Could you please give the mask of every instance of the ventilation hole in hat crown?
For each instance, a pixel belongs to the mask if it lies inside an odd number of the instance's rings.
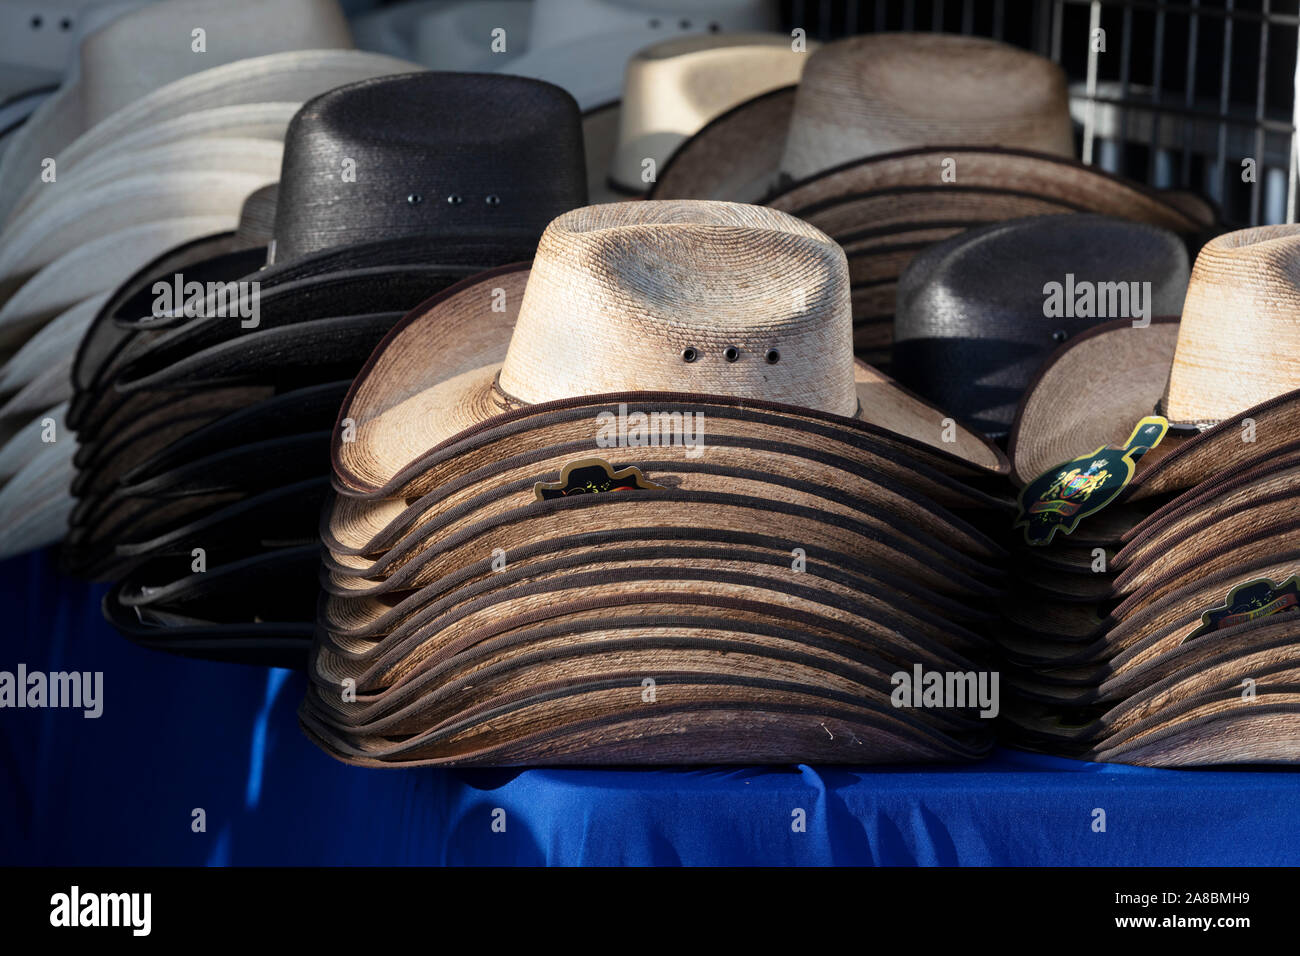
[[[40,29],[43,24],[43,18],[38,15],[31,17],[30,26],[34,29]]]
[[[656,18],[651,18],[648,22],[649,27],[652,29],[657,29],[660,25],[661,21]]]
[[[1053,341],[1059,343],[1063,342],[1068,338],[1067,333],[1063,330],[1058,329],[1052,332],[1052,336]]]
[[[692,347],[688,347],[683,350],[682,355],[683,360],[688,363],[694,362],[698,357],[698,353],[696,349]]]
[[[684,18],[679,21],[679,25],[682,30],[689,30],[691,26],[691,21]]]
[[[486,204],[490,206],[495,206],[500,204],[500,197],[495,194],[489,194],[485,199]]]
[[[734,346],[729,346],[724,351],[724,357],[726,361],[734,363],[739,359],[740,353],[739,349]]]
[[[720,32],[721,28],[720,24],[716,22],[710,22],[708,26],[708,31],[711,33],[715,33]]]
[[[412,193],[407,196],[408,205],[419,205],[422,201],[422,196],[416,193]]]
[[[780,352],[776,349],[771,349],[767,351],[765,358],[768,364],[776,364],[780,359]]]
[[[462,203],[463,199],[460,194],[453,193],[447,196],[447,202],[452,205],[458,205]]]

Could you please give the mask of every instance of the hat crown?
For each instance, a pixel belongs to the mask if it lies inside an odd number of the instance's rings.
[[[726,35],[693,35],[667,40],[637,52],[627,64],[621,109],[618,143],[610,174],[620,186],[637,191],[644,190],[641,163],[648,156],[666,160],[680,143],[711,120],[745,100],[798,82],[807,59],[807,52],[795,52],[789,35],[770,33],[745,33]],[[809,50],[817,47],[816,41],[808,41]]]
[[[499,379],[499,388],[517,402],[536,403],[579,395],[637,391],[662,391],[725,395],[794,404],[848,416],[857,413],[848,268],[843,250],[817,229],[794,217],[762,207],[710,201],[651,201],[588,207],[559,216],[543,233]]]
[[[420,235],[537,237],[553,217],[586,201],[581,115],[571,96],[560,88],[538,80],[495,74],[423,72],[368,80],[332,90],[304,104],[287,130],[275,232],[274,261],[282,262],[333,246]]]
[[[169,0],[165,3],[150,3],[111,22],[87,36],[80,49],[83,126],[88,129],[111,114],[160,87],[193,74],[239,60],[295,50],[322,49],[351,49],[354,43],[338,0]],[[203,30],[203,51],[195,50],[195,30]]]
[[[1165,415],[1175,422],[1213,422],[1229,418],[1241,411],[1300,387],[1300,223],[1250,228],[1227,233],[1210,241],[1200,251],[1193,266],[1180,324],[1172,368],[1163,403]]]
[[[947,34],[889,33],[846,38],[826,45],[809,56],[796,96],[780,170],[796,180],[862,157],[904,149],[941,144],[1014,147],[1068,156],[1074,155],[1066,78],[1060,67],[1044,58],[991,39]]]

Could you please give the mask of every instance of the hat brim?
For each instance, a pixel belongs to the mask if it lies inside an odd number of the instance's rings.
[[[565,567],[599,553],[605,561],[655,558],[654,548],[741,549],[770,563],[779,556],[788,567],[788,539],[758,530],[703,529],[659,526],[647,527],[615,527],[605,530],[562,534],[557,537],[540,536],[511,550],[507,568],[494,567],[492,560],[474,562],[415,591],[359,598],[324,595],[320,616],[321,625],[333,636],[351,639],[368,639],[387,634],[425,609],[455,592],[507,586],[539,569]],[[997,613],[984,603],[946,597],[894,571],[857,561],[841,552],[812,545],[804,550],[821,577],[853,585],[862,598],[888,596],[905,615],[921,618],[938,614],[945,623],[964,627],[994,620]]]
[[[529,271],[525,265],[493,270],[465,280],[424,303],[398,323],[367,361],[339,415],[357,422],[356,441],[343,442],[340,434],[333,451],[336,473],[343,485],[364,492],[383,488],[425,456],[508,411],[493,396],[493,384],[506,353]],[[859,362],[855,371],[860,413],[856,419],[746,399],[748,405],[842,425],[898,437],[919,453],[959,462],[972,474],[1003,474],[1007,465],[998,449],[976,433],[961,427],[874,369]],[[506,314],[492,311],[494,288],[505,291]],[[434,368],[421,359],[436,348],[441,360]],[[945,419],[956,441],[944,446]],[[521,409],[522,414],[547,412],[547,406]]]
[[[1071,339],[1049,357],[1025,391],[1012,426],[1009,446],[1013,479],[1023,486],[1056,465],[1100,447],[1123,443],[1141,418],[1152,414],[1161,399],[1171,370],[1178,331],[1177,318],[1154,318],[1146,328],[1134,327],[1128,319],[1103,323]],[[1155,496],[1185,491],[1212,475],[1225,473],[1288,445],[1300,431],[1300,393],[1300,389],[1270,399],[1190,437],[1175,431],[1167,434],[1161,444],[1138,459],[1136,472],[1121,500],[1136,502]],[[1256,422],[1256,441],[1241,441],[1241,423],[1248,417]]]
[[[803,218],[857,196],[889,188],[943,186],[944,162],[952,160],[956,185],[966,188],[1010,189],[1070,203],[1086,211],[1156,225],[1184,235],[1200,234],[1203,225],[1163,198],[1157,191],[1067,158],[1022,149],[953,145],[919,148],[875,155],[836,166],[794,183],[766,201],[768,206]]]
[[[315,700],[320,718],[347,733],[387,736],[415,733],[455,718],[460,710],[471,710],[490,701],[563,681],[579,686],[625,676],[633,669],[648,674],[708,673],[760,680],[780,674],[782,680],[820,684],[882,707],[888,706],[893,688],[886,663],[856,654],[851,647],[836,648],[804,640],[799,632],[757,633],[744,623],[684,619],[674,623],[672,635],[646,633],[647,624],[625,625],[589,621],[584,628],[560,632],[544,627],[519,631],[503,640],[482,643],[438,668],[431,668],[379,698],[365,703],[340,700],[343,695],[328,693],[342,685],[343,676],[331,672],[323,654],[314,656],[312,677],[321,693]],[[961,734],[976,726],[977,719],[952,707],[916,713],[918,722],[951,734]]]
[[[739,531],[749,527],[786,527],[792,540],[865,560],[893,562],[899,573],[908,575],[941,593],[991,595],[999,570],[947,546],[926,548],[919,534],[908,535],[909,528],[896,519],[892,531],[884,520],[863,513],[852,519],[799,501],[782,500],[783,487],[757,481],[748,487],[732,481],[723,486],[745,491],[643,490],[623,495],[582,495],[538,502],[468,522],[451,522],[438,531],[412,533],[404,547],[387,552],[379,561],[337,556],[327,560],[341,572],[331,576],[331,590],[356,596],[417,589],[477,562],[492,551],[475,550],[474,539],[524,546],[543,537],[555,537],[578,518],[592,530],[662,526],[670,517],[686,528],[699,523],[701,514],[713,514],[717,526]]]
[[[782,473],[787,486],[832,498],[874,503],[906,518],[909,523],[984,556],[1003,555],[1002,549],[947,509],[952,507],[1009,513],[1009,503],[975,491],[959,481],[926,468],[887,444],[864,442],[850,445],[822,432],[758,418],[725,418],[726,406],[678,401],[643,402],[615,405],[637,414],[648,404],[669,416],[701,415],[711,422],[707,448],[669,445],[640,453],[624,452],[614,455],[592,439],[589,423],[596,405],[564,410],[525,428],[476,442],[444,446],[436,460],[427,460],[427,469],[397,497],[340,496],[322,522],[321,533],[326,545],[340,555],[378,555],[393,549],[414,531],[426,533],[450,515],[483,514],[476,508],[523,504],[532,500],[536,480],[551,480],[567,463],[593,457],[615,457],[620,462],[635,460],[652,482],[721,489],[732,476]],[[562,441],[559,429],[541,422],[573,422],[576,432],[587,431],[586,440]]]
[[[23,127],[0,162],[0,182],[8,185],[0,195],[0,222],[40,190],[35,173],[44,157],[55,157],[63,170],[91,157],[96,151],[148,126],[202,110],[251,104],[302,102],[325,91],[360,80],[421,69],[418,65],[383,55],[337,50],[298,50],[237,61],[190,75],[160,88],[118,110],[87,131],[82,128],[84,91],[78,79],[60,88]]]
[[[323,478],[314,478],[247,497],[241,495],[223,504],[219,502],[179,525],[169,520],[164,506],[146,527],[104,540],[86,540],[83,529],[72,529],[64,555],[68,568],[86,576],[119,580],[126,571],[148,559],[165,555],[190,556],[191,548],[202,547],[213,566],[253,554],[270,547],[301,545],[314,541],[314,534],[304,532],[318,517],[329,483]],[[184,502],[184,507],[192,509],[192,502]]]
[[[153,329],[129,326],[122,321],[125,316],[150,315],[155,294],[152,290],[156,281],[170,280],[177,274],[188,275],[188,281],[225,282],[236,281],[254,271],[265,261],[265,247],[246,248],[236,233],[230,231],[206,235],[170,248],[134,272],[128,280],[120,284],[89,325],[79,344],[73,366],[74,397],[69,409],[69,424],[81,432],[87,412],[96,399],[96,394],[138,345],[134,344],[137,336],[157,337],[166,326],[165,320]]]
[[[278,170],[269,170],[265,173],[177,173],[156,180],[150,177],[135,177],[113,182],[82,203],[66,203],[50,215],[30,222],[20,233],[8,234],[0,256],[0,297],[7,300],[30,276],[80,245],[111,233],[163,219],[229,215],[232,224],[244,199],[255,190],[275,180]]]
[[[653,714],[628,711],[628,680],[640,681],[641,671],[610,681],[616,688],[538,688],[540,697],[500,704],[488,718],[469,714],[462,722],[402,740],[344,735],[319,720],[312,708],[311,691],[298,714],[306,735],[338,760],[358,766],[493,766],[741,764],[790,763],[867,764],[973,760],[985,755],[991,746],[985,734],[979,744],[909,732],[897,708],[875,709],[829,701],[800,687],[750,688],[723,677],[718,686],[689,684],[675,676],[665,676],[658,685],[675,691],[673,704],[657,704]]]

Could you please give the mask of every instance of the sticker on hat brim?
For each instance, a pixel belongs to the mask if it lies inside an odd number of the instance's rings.
[[[617,469],[607,461],[597,458],[587,458],[568,463],[561,469],[559,480],[553,482],[539,481],[533,486],[536,500],[547,500],[583,494],[595,494],[633,490],[662,490],[664,486],[649,481],[638,467],[630,466]]]
[[[1067,535],[1074,531],[1084,518],[1099,511],[1115,499],[1133,478],[1138,458],[1159,444],[1169,428],[1169,422],[1161,416],[1149,416],[1141,419],[1123,446],[1105,446],[1048,470],[1025,486],[1018,497],[1019,508],[1014,528],[1023,528],[1026,543],[1033,546],[1048,545],[1058,531]]]
[[[1277,585],[1267,578],[1255,579],[1233,587],[1222,604],[1204,612],[1201,617],[1201,625],[1184,639],[1184,643],[1213,632],[1279,614],[1300,611],[1300,574]]]

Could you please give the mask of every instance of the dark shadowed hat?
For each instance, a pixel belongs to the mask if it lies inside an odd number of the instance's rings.
[[[1071,215],[1012,220],[965,232],[919,253],[900,277],[894,324],[893,374],[902,384],[991,434],[1003,434],[1011,424],[1020,395],[1047,356],[1064,341],[1106,319],[1144,319],[1180,312],[1190,272],[1185,244],[1174,233],[1157,227],[1094,215]]]

